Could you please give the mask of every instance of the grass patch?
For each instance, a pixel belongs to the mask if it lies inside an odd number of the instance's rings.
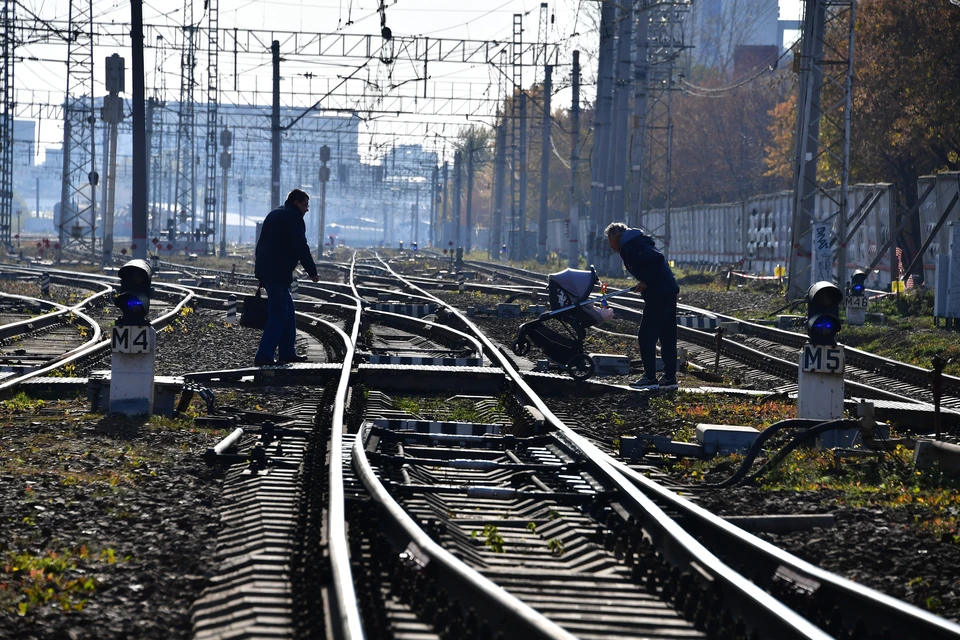
[[[81,611],[98,588],[98,580],[88,573],[92,565],[102,564],[111,565],[118,561],[112,548],[93,553],[85,546],[76,549],[47,550],[40,554],[25,552],[6,551],[0,558],[0,610],[24,616],[42,607],[49,606],[65,611]]]
[[[3,413],[14,413],[18,414],[27,413],[38,413],[47,404],[44,400],[32,398],[24,392],[20,390],[13,398],[0,402],[0,410]]]
[[[960,343],[954,333],[933,328],[931,318],[912,318],[899,322],[896,327],[885,327],[869,326],[855,327],[845,326],[841,334],[841,341],[847,345],[882,356],[924,368],[932,368],[932,358],[939,353],[949,359],[955,359],[945,369],[945,373],[952,375],[960,375]]]
[[[794,418],[796,414],[796,407],[793,402],[781,400],[763,400],[759,398],[748,398],[728,397],[709,394],[691,393],[680,391],[674,397],[662,396],[650,399],[649,407],[660,421],[680,422],[681,429],[686,428],[692,432],[696,425],[702,423],[751,426],[761,429],[782,420]]]
[[[474,401],[462,398],[452,399],[438,397],[434,398],[422,398],[400,397],[393,400],[393,404],[396,409],[411,414],[422,420],[441,420],[457,422],[480,423],[490,420],[491,416],[487,414],[486,410],[479,410]],[[496,408],[496,413],[502,418],[506,413],[506,399],[501,397]]]
[[[833,504],[853,507],[907,509],[914,529],[946,543],[960,544],[960,477],[935,470],[919,471],[912,465],[912,450],[899,446],[879,459],[843,459],[838,468],[833,452],[828,450],[800,449],[793,452],[760,479],[759,488],[764,491],[823,492],[825,499]],[[683,459],[669,469],[694,484],[703,481],[705,475],[713,472],[725,476],[733,473],[743,460],[743,455],[732,455],[707,461]],[[710,481],[719,481],[721,477],[712,477]]]

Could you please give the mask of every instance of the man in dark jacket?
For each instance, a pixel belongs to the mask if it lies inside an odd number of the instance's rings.
[[[268,319],[255,358],[255,366],[304,362],[308,359],[295,353],[296,330],[294,305],[289,289],[297,263],[302,264],[314,282],[320,280],[306,240],[304,217],[309,208],[309,195],[299,189],[295,189],[290,192],[284,205],[270,212],[264,220],[256,250],[255,275],[268,294]],[[274,362],[274,353],[279,346],[279,358]]]
[[[639,281],[633,290],[641,294],[645,302],[643,314],[638,333],[639,348],[645,376],[630,385],[639,389],[676,389],[677,345],[676,308],[679,288],[671,269],[664,256],[656,247],[652,238],[644,234],[641,230],[628,228],[624,223],[612,223],[604,230],[611,248],[619,253],[625,268]],[[656,344],[659,339],[664,366],[663,375],[658,382],[656,378]]]

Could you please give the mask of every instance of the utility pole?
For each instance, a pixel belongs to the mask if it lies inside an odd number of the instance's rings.
[[[514,14],[513,18],[512,61],[512,79],[510,91],[512,97],[510,122],[511,126],[510,135],[510,146],[511,150],[510,171],[511,212],[509,249],[511,259],[518,259],[520,255],[520,247],[522,240],[520,236],[520,221],[525,193],[522,189],[518,174],[521,164],[521,136],[520,131],[522,120],[521,108],[523,94],[522,64],[523,14]]]
[[[439,194],[438,188],[439,176],[439,167],[434,163],[431,173],[431,180],[430,195],[431,199],[430,216],[430,245],[435,248],[438,244],[436,234],[438,229],[437,220],[438,207],[437,206]]]
[[[527,151],[527,142],[526,138],[527,132],[527,94],[521,90],[520,95],[520,121],[519,150],[520,193],[519,210],[519,240],[518,255],[520,260],[524,260],[526,256],[526,205],[528,190]]]
[[[71,0],[68,20],[71,37],[68,42],[67,61],[67,83],[65,93],[63,158],[57,262],[61,261],[63,249],[70,243],[79,244],[96,262],[96,188],[99,183],[99,175],[96,171],[96,154],[94,133],[95,119],[93,76],[92,0]],[[81,96],[74,99],[71,95]]]
[[[494,169],[494,213],[491,231],[490,253],[489,257],[500,256],[503,239],[502,233],[504,220],[504,203],[506,191],[506,145],[507,123],[504,115],[496,128],[496,135]]]
[[[607,201],[605,205],[605,223],[624,221],[625,211],[624,185],[627,171],[627,135],[629,107],[629,81],[631,61],[633,14],[631,5],[621,5],[619,20],[618,49],[618,61],[614,89],[616,110],[611,129],[611,150],[614,156],[609,164],[610,169],[607,187]],[[622,275],[622,263],[615,254],[609,253],[605,273],[612,275]]]
[[[537,262],[541,264],[546,264],[548,213],[548,196],[551,134],[551,117],[552,65],[546,65],[544,71],[543,94],[543,116],[541,154],[541,173]]]
[[[454,243],[455,247],[461,247],[460,228],[461,202],[461,182],[462,160],[461,152],[456,150],[454,161],[454,182],[453,205],[452,214],[453,212],[453,225]]]
[[[14,76],[15,44],[14,13],[16,3],[12,0],[2,0],[0,7],[0,243],[6,246],[11,246],[11,237],[13,202],[13,159],[14,95]]]
[[[821,220],[817,220],[816,206],[818,199],[830,210],[837,211],[838,277],[842,288],[846,283],[846,253],[845,240],[849,211],[849,158],[850,118],[852,107],[852,77],[854,66],[854,53],[856,6],[855,0],[805,0],[801,46],[797,117],[792,240],[787,297],[792,300],[803,297],[811,284],[821,280],[833,280],[833,254],[829,221],[825,219],[827,211],[820,211]],[[817,173],[819,158],[829,156],[841,159],[840,190],[832,189],[832,183],[822,184],[818,179]],[[841,136],[829,136],[821,141],[820,121],[841,121],[842,117]],[[843,100],[831,99],[825,106],[820,103],[823,86],[843,87]],[[847,33],[846,47],[825,44],[826,33]],[[813,225],[814,221],[824,237],[814,260]]]
[[[468,141],[467,154],[467,189],[466,212],[466,226],[465,241],[464,245],[466,254],[470,252],[472,247],[473,224],[472,217],[472,202],[474,175],[474,154],[476,150],[474,147],[474,131],[471,131]]]
[[[173,228],[177,236],[186,233],[187,241],[183,248],[189,245],[191,220],[195,209],[194,186],[194,172],[196,152],[194,143],[195,133],[195,108],[194,93],[196,29],[193,25],[193,0],[184,0],[184,36],[186,40],[181,58],[181,79],[176,147],[177,151],[177,172],[176,201]]]
[[[631,207],[632,215],[628,216],[630,226],[641,228],[643,223],[642,196],[643,198],[642,182],[643,178],[642,171],[645,148],[647,101],[648,63],[648,33],[649,13],[640,8],[635,39],[637,52],[634,67],[634,101],[631,146]]]
[[[323,235],[327,225],[327,183],[330,182],[330,167],[326,166],[330,159],[330,147],[323,145],[320,149],[320,220],[319,229],[317,235],[317,258],[323,258]]]
[[[218,86],[218,49],[219,35],[218,6],[219,0],[204,0],[208,21],[207,107],[207,115],[205,136],[205,172],[204,215],[201,233],[204,255],[214,255],[216,239],[215,234],[217,211],[217,167],[218,163],[217,142]]]
[[[133,259],[147,259],[147,232],[149,187],[148,156],[150,145],[147,135],[147,125],[152,116],[152,103],[149,119],[145,111],[145,80],[143,46],[142,7],[142,0],[131,0],[131,24],[132,76],[133,89],[132,98],[133,133],[132,138],[132,194],[131,211]],[[120,106],[122,113],[122,102]]]
[[[447,160],[444,160],[442,171],[442,206],[441,221],[438,241],[439,245],[443,245],[443,225],[448,221],[448,214],[449,186],[448,182],[449,174],[449,165]]]
[[[222,170],[222,209],[221,220],[220,247],[219,252],[221,257],[226,257],[227,253],[226,245],[227,231],[228,176],[228,171],[231,167],[232,163],[232,158],[229,149],[232,143],[232,134],[229,129],[225,128],[221,131],[220,138],[220,142],[223,149],[220,155],[219,163]]]
[[[601,9],[600,42],[598,61],[598,74],[594,128],[594,140],[591,167],[591,196],[589,222],[592,236],[602,231],[607,168],[609,157],[610,123],[611,125],[614,43],[614,25],[616,17],[616,5],[612,2],[603,2]],[[597,246],[590,246],[587,251],[590,260],[596,261]]]
[[[411,217],[411,250],[415,243],[419,242],[418,236],[419,228],[419,188],[415,188],[415,202],[412,206]]]
[[[271,209],[279,208],[281,201],[281,141],[280,118],[280,44],[278,40],[274,40],[271,45],[273,69],[273,101],[271,125]],[[320,232],[320,244],[318,248],[318,255],[322,255],[323,228]]]
[[[244,179],[243,174],[238,181],[237,189],[238,193],[238,212],[240,216],[241,222],[240,232],[238,238],[238,245],[243,245],[243,235],[245,232],[245,228],[246,222],[244,204]]]
[[[569,244],[568,267],[575,268],[579,266],[579,214],[580,208],[579,185],[579,140],[580,118],[579,100],[580,82],[580,74],[579,51],[574,49],[572,59],[572,93],[571,116],[571,171],[569,215]]]
[[[105,85],[110,95],[104,96],[101,118],[108,126],[109,136],[109,148],[105,186],[104,215],[103,265],[113,264],[113,250],[117,148],[118,126],[123,117],[123,101],[118,94],[124,90],[125,60],[115,53],[105,61]],[[140,126],[145,125],[141,120]]]
[[[160,150],[154,150],[153,143],[154,120],[157,101],[152,97],[146,100],[145,121],[145,146],[148,157],[146,170],[147,198],[147,222],[146,229],[148,233],[151,227],[150,220],[156,221],[157,209],[156,200],[157,194],[156,165]]]

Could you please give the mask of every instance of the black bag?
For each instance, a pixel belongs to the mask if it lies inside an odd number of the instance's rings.
[[[242,314],[240,320],[240,326],[262,330],[264,330],[267,323],[268,313],[268,303],[267,299],[261,297],[261,292],[262,286],[259,285],[255,295],[244,296],[243,301]]]

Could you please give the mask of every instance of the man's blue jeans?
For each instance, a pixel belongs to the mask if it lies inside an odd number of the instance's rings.
[[[289,284],[273,283],[262,283],[268,295],[268,318],[266,326],[263,332],[256,356],[257,360],[265,361],[273,359],[275,352],[279,346],[279,359],[283,360],[296,355],[295,346],[296,329],[294,304],[289,289]]]

